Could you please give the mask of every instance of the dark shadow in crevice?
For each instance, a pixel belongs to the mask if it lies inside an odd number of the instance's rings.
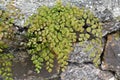
[[[89,61],[88,62],[84,62],[82,63],[88,65],[89,64],[93,64],[93,62]]]
[[[100,62],[99,69],[102,70],[101,66],[102,64],[103,59],[104,61],[104,55],[105,49],[107,42],[107,37],[106,35],[103,39],[103,45],[104,43],[102,54],[101,52],[100,58]]]

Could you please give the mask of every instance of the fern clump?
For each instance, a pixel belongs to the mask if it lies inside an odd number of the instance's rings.
[[[12,64],[11,60],[13,59],[13,55],[8,52],[7,54],[7,51],[5,49],[8,47],[6,43],[6,41],[5,43],[3,39],[8,37],[10,36],[7,36],[11,26],[12,26],[13,19],[10,18],[10,14],[9,13],[2,10],[0,10],[0,75],[2,76],[4,80],[13,80],[12,76],[12,72],[11,67],[12,69]]]
[[[27,34],[28,38],[27,46],[29,49],[29,54],[32,56],[31,59],[36,68],[36,71],[39,73],[43,65],[43,63],[44,61],[46,65],[46,69],[50,72],[52,71],[54,65],[54,59],[57,59],[57,61],[61,70],[64,71],[68,63],[67,61],[69,57],[69,54],[73,49],[72,45],[76,42],[80,42],[81,45],[84,41],[92,40],[93,43],[94,41],[94,40],[99,43],[102,35],[101,32],[101,26],[98,20],[89,10],[85,10],[84,8],[80,8],[73,6],[68,6],[70,5],[64,6],[60,3],[62,2],[58,2],[56,5],[50,8],[46,6],[43,6],[39,8],[37,14],[33,14],[29,19],[29,20],[26,22],[31,24],[31,26],[28,30]]]
[[[13,59],[13,55],[11,54],[4,54],[0,52],[0,75],[2,75],[2,78],[5,80],[13,80],[12,75],[12,70],[11,67],[12,69],[12,64],[11,60]]]

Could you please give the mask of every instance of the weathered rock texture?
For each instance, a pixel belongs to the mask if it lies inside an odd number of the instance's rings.
[[[103,25],[103,36],[107,36],[106,35],[111,33],[114,32],[120,31],[120,22],[116,21],[110,21],[108,22],[104,22]]]
[[[96,11],[100,11],[101,12],[105,10],[106,9],[110,10],[110,11],[113,15],[114,17],[119,16],[120,16],[120,0],[62,0],[64,4],[65,3],[69,3],[68,2],[72,4],[73,5],[80,6],[84,6],[91,9],[91,10]],[[35,11],[38,7],[42,5],[53,6],[56,0],[18,0],[20,1],[16,0],[15,1],[16,8],[17,7],[21,9],[24,14],[25,12],[27,16],[28,15],[31,13],[35,12]],[[107,16],[109,16],[108,14]]]
[[[98,17],[103,21],[111,19],[115,17],[116,17],[120,16],[120,0],[62,0],[63,4],[70,3],[71,5],[75,5],[79,7],[84,6],[87,8],[91,9],[91,11],[93,11],[97,17]],[[19,9],[20,9],[23,14],[24,14],[26,18],[32,14],[36,12],[37,8],[43,5],[49,6],[53,6],[55,4],[56,0],[5,0],[7,1],[3,1],[5,2],[0,4],[0,8],[5,8],[5,7],[7,4],[8,3],[11,1],[13,1],[13,4],[11,5],[13,5]],[[25,20],[21,21],[19,21],[21,22],[17,24],[22,25],[23,25],[24,21]]]
[[[93,48],[89,49],[91,50],[85,51],[85,49],[87,45],[88,43],[89,45],[89,41],[85,43],[84,43],[81,47],[79,43],[77,43],[73,46],[74,48],[74,49],[71,53],[68,61],[74,63],[81,63],[79,64],[84,63],[93,63],[94,58],[97,56],[99,56],[99,54],[101,54],[103,50],[102,47],[98,47],[101,48],[101,51],[98,53],[94,55],[95,54],[92,54],[92,52]],[[95,56],[92,57],[90,56],[93,55]],[[93,44],[93,46],[94,46],[94,45]]]
[[[100,57],[103,63],[102,64],[102,69],[106,71],[103,71],[98,68],[94,67],[92,60],[94,59],[90,58],[90,53],[86,53],[82,52],[81,47],[76,44],[74,47],[75,48],[73,52],[72,51],[69,60],[69,64],[65,72],[61,73],[60,77],[61,77],[62,80],[115,80],[115,76],[110,72],[114,72],[119,80],[120,78],[120,53],[119,55],[120,49],[120,45],[119,47],[120,42],[120,38],[117,37],[117,40],[115,34],[119,35],[120,23],[120,22],[116,22],[115,17],[119,17],[120,15],[120,0],[62,0],[63,4],[66,4],[68,1],[71,5],[75,5],[79,7],[84,6],[87,8],[89,8],[96,16],[100,18],[101,22],[103,22],[103,28],[104,26],[103,33],[103,39],[106,41],[103,43],[107,44],[102,48],[105,48],[103,53],[101,52],[103,55]],[[20,9],[21,13],[25,14],[25,18],[20,20],[16,20],[16,25],[23,26],[24,23],[27,18],[31,15],[36,12],[37,8],[43,5],[52,6],[54,5],[56,0],[12,0],[13,1],[12,6],[13,4],[16,8]],[[35,72],[30,70],[33,70],[32,66],[28,66],[23,64],[21,64],[21,67],[24,66],[25,70],[28,68],[28,72],[27,70],[23,76],[24,70],[14,71],[15,72],[14,75],[15,80],[43,80],[43,78],[37,77],[41,75],[38,75],[34,74]],[[6,6],[11,0],[0,0],[0,8],[5,9],[6,9]],[[13,69],[19,69],[18,65]],[[49,74],[45,74],[43,70],[43,73],[41,74],[47,75]],[[22,73],[18,75],[17,75],[18,73]],[[53,78],[50,79],[53,80]],[[29,65],[29,60],[28,63]],[[16,64],[18,63],[13,63]],[[56,79],[58,80],[58,78]],[[5,2],[2,2],[3,1]],[[17,52],[16,53],[17,55]],[[24,64],[24,61],[23,62]],[[25,62],[26,64],[26,61]]]
[[[120,44],[119,46],[120,42],[120,32],[118,31],[113,34],[109,34],[107,37],[107,43],[106,43],[104,55],[103,60],[102,69],[105,70],[109,70],[115,72],[118,79],[120,79],[120,52],[119,54],[120,50]]]
[[[65,73],[64,71],[61,75],[61,80],[108,80],[112,79],[115,80],[114,76],[109,72],[107,71],[102,71],[96,68],[91,64],[75,64],[77,65],[73,64],[70,64],[67,69]]]

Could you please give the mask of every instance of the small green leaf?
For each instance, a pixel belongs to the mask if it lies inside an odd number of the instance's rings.
[[[48,70],[49,73],[53,71],[52,70],[50,67]]]
[[[40,73],[40,70],[36,68],[35,71],[38,73]]]
[[[91,32],[91,27],[89,27],[85,30],[87,30],[87,32]]]
[[[85,36],[87,39],[91,37],[90,36],[89,34],[85,34]]]

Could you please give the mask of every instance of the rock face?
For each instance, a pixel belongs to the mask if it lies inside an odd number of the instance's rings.
[[[102,69],[105,70],[109,70],[115,72],[118,79],[120,79],[120,44],[119,46],[120,42],[120,32],[118,31],[115,33],[107,36],[107,43],[106,43],[104,55],[103,60]]]
[[[104,22],[103,27],[103,36],[107,36],[106,35],[111,33],[114,32],[119,31],[120,29],[120,22],[116,21],[111,21],[107,22]]]
[[[56,73],[56,69],[54,69],[52,73],[47,72],[47,70],[45,70],[45,67],[42,69],[40,74],[37,74],[34,69],[35,69],[35,68],[30,59],[31,58],[26,57],[28,58],[26,58],[23,60],[18,60],[20,61],[16,60],[14,61],[13,64],[13,72],[14,80],[43,80],[51,78],[54,79],[54,78],[58,80],[59,79]],[[23,58],[23,55],[25,55],[24,51],[22,54],[21,52],[22,56]]]
[[[101,68],[104,70],[108,70],[115,73],[118,80],[119,78],[120,80],[120,58],[119,54],[120,50],[120,44],[119,46],[120,42],[120,22],[116,21],[112,21],[110,22],[105,22],[103,25],[104,29],[103,30],[103,36],[107,37],[106,38],[106,43],[103,56],[103,61],[101,65]]]
[[[79,7],[84,6],[87,8],[88,8],[95,13],[95,15],[101,19],[102,21],[112,19],[115,17],[116,17],[120,16],[120,0],[62,0],[63,4],[70,3],[71,5],[75,5]],[[56,0],[7,0],[3,2],[1,0],[0,7],[1,8],[3,8],[4,9],[7,4],[9,4],[10,1],[14,1],[13,2],[12,6],[13,5],[19,9],[20,9],[23,14],[25,15],[25,19],[32,14],[36,12],[37,8],[43,5],[50,6],[50,7],[54,5]],[[18,23],[16,24],[22,25],[24,24],[24,20],[22,20]]]
[[[73,64],[70,64],[67,69],[66,71],[61,74],[61,80],[111,80],[109,79],[115,80],[114,75],[113,77],[113,73],[112,75],[111,73],[106,71],[102,71],[96,68],[91,64],[75,64],[77,65]]]
[[[120,27],[120,22],[116,22],[115,19],[115,17],[119,17],[120,15],[120,0],[62,0],[63,4],[66,4],[68,1],[71,5],[75,5],[79,7],[84,6],[87,8],[89,8],[99,19],[100,17],[101,22],[103,22],[103,39],[106,40],[106,41],[104,45],[106,46],[101,49],[105,48],[103,53],[102,50],[100,54],[104,54],[103,55],[99,55],[99,59],[102,60],[103,60],[101,65],[102,69],[96,68],[93,64],[93,58],[90,57],[91,52],[86,53],[82,51],[83,48],[79,46],[79,44],[74,45],[74,51],[72,52],[71,53],[69,60],[68,59],[69,64],[65,72],[61,73],[60,77],[61,79],[62,80],[116,80],[116,79],[112,72],[116,73],[117,79],[120,79],[120,53],[119,55],[120,49]],[[46,5],[50,7],[54,5],[56,0],[5,0],[4,2],[0,1],[0,9],[6,9],[6,5],[9,4],[10,1],[13,1],[12,6],[13,4],[16,8],[20,9],[21,13],[25,14],[25,18],[20,20],[17,20],[16,24],[20,26],[23,26],[24,23],[27,18],[31,15],[36,12],[37,8],[43,5]],[[24,71],[22,69],[21,71],[20,77],[16,74],[20,73],[18,71],[14,71],[14,76],[15,80],[43,80],[43,78],[38,78],[34,72],[34,71],[31,71],[31,69],[28,65],[24,66],[24,64],[21,64],[24,68],[26,70],[25,68],[30,68],[30,70],[28,69],[29,70],[24,72],[28,73],[24,75],[23,74]],[[16,69],[20,69],[17,66],[13,68]],[[47,76],[48,74],[44,73],[44,71],[43,70],[43,74]],[[54,80],[55,78],[51,78],[50,80]],[[32,69],[33,70],[33,67],[31,65]],[[42,75],[38,75],[38,76],[42,76],[43,77]],[[26,62],[29,63],[29,61]],[[15,64],[19,65],[16,63],[15,63]],[[56,79],[58,80],[58,78],[56,78]],[[103,71],[104,70],[106,71]]]
[[[113,78],[115,80],[116,80],[113,74],[108,71],[103,71],[98,68],[97,68],[93,65],[93,61],[95,57],[93,58],[92,59],[90,55],[93,53],[88,52],[86,53],[82,51],[84,47],[85,46],[81,46],[78,44],[77,43],[74,47],[74,51],[71,53],[70,58],[68,61],[69,61],[69,64],[66,70],[66,71],[61,74],[61,80],[109,80]],[[94,54],[97,55],[99,54]]]
[[[86,52],[84,52],[84,50],[87,44],[89,44],[89,41],[88,43],[81,46],[80,45],[79,43],[75,44],[74,46],[74,50],[71,52],[70,57],[68,61],[74,63],[81,63],[79,64],[84,63],[92,63],[94,58],[91,57],[91,53],[92,54],[90,51]],[[102,49],[101,52],[99,53],[102,53]]]
[[[88,46],[86,45],[90,44],[91,41],[87,41],[86,43],[85,41],[83,45],[82,43],[81,47],[79,43],[77,43],[73,46],[74,48],[75,49],[71,52],[70,57],[68,61],[74,63],[81,63],[79,64],[84,63],[92,63],[97,66],[99,66],[101,62],[100,61],[100,57],[103,51],[103,46],[100,46],[100,44],[93,43],[92,48],[87,48]],[[95,52],[95,48],[97,51],[98,52]],[[98,47],[99,49],[98,51],[97,49]],[[95,45],[97,45],[97,48],[96,47]],[[84,50],[88,49],[87,50],[87,51]]]
[[[112,13],[114,17],[120,16],[120,0],[114,0],[116,1],[112,0],[106,0],[108,1],[104,0],[62,0],[62,1],[64,4],[69,2],[70,3],[73,5],[80,6],[84,6],[91,9],[91,10],[99,12],[100,11],[101,12],[105,10],[106,9],[107,9]],[[53,6],[56,0],[18,0],[20,1],[16,0],[14,1],[16,6],[17,7],[21,9],[24,14],[25,12],[27,16],[28,15],[31,13],[35,13],[34,12],[36,9],[37,8],[42,5]],[[108,14],[107,16],[109,16]]]

